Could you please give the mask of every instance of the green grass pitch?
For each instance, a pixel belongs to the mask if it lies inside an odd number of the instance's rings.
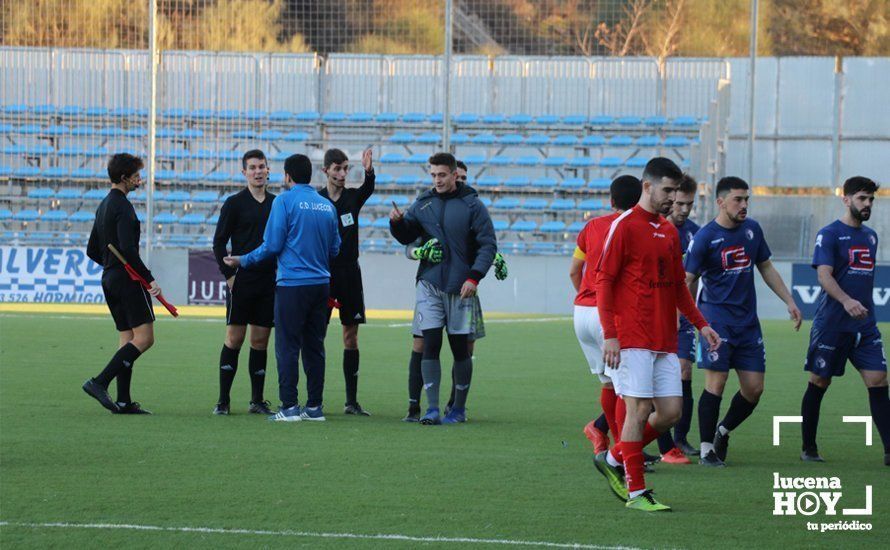
[[[890,469],[884,466],[877,432],[872,447],[865,447],[862,424],[842,424],[841,415],[868,415],[867,394],[854,369],[832,386],[823,404],[819,441],[826,464],[804,464],[799,461],[799,426],[785,425],[781,447],[772,447],[772,415],[797,415],[806,381],[802,369],[808,326],[796,335],[785,322],[764,322],[768,355],[766,390],[758,410],[732,437],[727,469],[715,471],[696,466],[659,465],[646,479],[675,513],[652,516],[623,509],[594,468],[582,428],[598,411],[598,384],[586,368],[569,320],[488,323],[488,337],[478,343],[467,425],[428,428],[404,423],[409,335],[407,326],[378,321],[361,329],[360,401],[374,416],[360,419],[342,416],[343,388],[338,325],[329,330],[325,423],[276,424],[246,413],[249,394],[245,352],[233,391],[233,417],[212,417],[217,390],[217,363],[224,330],[222,321],[163,318],[156,326],[156,346],[135,365],[132,395],[156,415],[137,417],[109,415],[81,391],[80,384],[102,367],[118,342],[109,317],[7,314],[0,316],[0,522],[0,547],[213,547],[281,546],[410,548],[419,547],[502,547],[505,542],[522,541],[652,548],[877,547],[890,538]],[[839,476],[844,487],[840,507],[861,508],[866,484],[874,486],[872,517],[773,517],[773,471],[786,476]],[[37,526],[52,523],[222,528],[231,532],[198,532]],[[826,522],[855,519],[873,524],[872,532],[807,532],[806,521]],[[418,540],[321,538],[320,533],[409,536]],[[277,378],[272,357],[266,395],[277,403]],[[489,542],[434,542],[435,537],[485,539]],[[723,413],[738,384],[731,379],[723,404]],[[701,393],[703,375],[694,373],[695,397]]]

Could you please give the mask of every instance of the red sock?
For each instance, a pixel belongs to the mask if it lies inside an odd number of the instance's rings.
[[[609,429],[612,433],[613,437],[616,441],[620,440],[620,432],[615,421],[615,409],[617,397],[613,388],[604,386],[601,390],[600,401]]]
[[[649,443],[657,439],[661,434],[652,427],[649,422],[646,422],[644,428],[643,434],[643,438],[641,442],[644,447]]]
[[[622,441],[620,444],[624,458],[625,477],[629,491],[645,490],[643,447],[642,441]]]
[[[611,450],[613,458],[620,463],[623,462],[623,451],[621,445],[620,447],[621,436],[626,416],[626,405],[623,399],[619,397],[616,397],[614,409],[614,414],[616,429],[614,433],[615,446]]]

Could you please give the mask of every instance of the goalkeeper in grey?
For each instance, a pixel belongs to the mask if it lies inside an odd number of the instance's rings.
[[[468,351],[469,334],[473,331],[474,303],[478,285],[492,265],[498,247],[490,215],[474,190],[458,183],[456,161],[450,153],[437,153],[429,159],[434,188],[421,194],[404,214],[396,207],[390,214],[390,233],[401,243],[407,245],[419,239],[425,242],[435,237],[442,251],[442,261],[437,263],[421,258],[417,274],[415,320],[424,340],[421,368],[429,408],[419,422],[426,425],[460,423],[466,420],[465,410],[472,369],[472,360]],[[443,341],[442,328],[447,328],[449,345],[454,357],[455,398],[454,405],[444,419],[440,416],[439,393],[441,378],[440,353]]]

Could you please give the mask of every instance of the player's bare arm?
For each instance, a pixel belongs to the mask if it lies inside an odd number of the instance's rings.
[[[868,310],[858,301],[849,296],[839,285],[833,274],[833,267],[828,265],[818,265],[817,272],[818,281],[828,295],[843,305],[847,313],[855,319],[865,319],[868,314]]]

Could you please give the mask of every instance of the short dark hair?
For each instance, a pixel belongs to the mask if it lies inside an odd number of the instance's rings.
[[[880,185],[868,178],[863,176],[855,176],[846,180],[843,187],[844,196],[851,196],[861,191],[868,193],[876,193],[880,186]]]
[[[698,184],[694,178],[687,173],[684,173],[682,178],[680,184],[678,191],[684,193],[690,193],[694,194],[697,192]]]
[[[284,166],[284,170],[294,183],[307,184],[311,182],[312,174],[312,164],[310,160],[306,155],[299,154],[295,154],[288,157],[285,161]]]
[[[246,170],[247,164],[248,159],[257,159],[265,161],[267,160],[265,155],[263,151],[258,149],[248,150],[243,156],[242,159],[242,169]]]
[[[724,197],[732,190],[748,190],[750,185],[742,179],[734,176],[726,176],[719,180],[716,187],[716,197]]]
[[[643,172],[642,179],[658,184],[664,177],[678,181],[682,179],[683,173],[673,160],[663,157],[655,157],[650,160],[645,167]]]
[[[451,153],[443,152],[438,152],[429,157],[428,162],[430,165],[443,166],[449,167],[450,171],[454,172],[457,166],[457,162],[455,158]]]
[[[324,157],[323,164],[324,168],[329,168],[333,164],[339,164],[349,161],[347,156],[341,149],[333,148],[326,151]]]
[[[144,162],[140,157],[127,153],[119,153],[113,155],[109,160],[107,166],[107,170],[110,180],[114,184],[118,184],[125,178],[127,178],[137,173],[144,168]]]
[[[642,187],[641,180],[631,175],[623,175],[614,179],[610,186],[610,196],[614,206],[621,210],[628,210],[638,203],[642,193]]]
[[[455,162],[456,168],[459,168],[465,171],[469,170],[468,169],[467,166],[464,162],[460,160],[456,160]]]

